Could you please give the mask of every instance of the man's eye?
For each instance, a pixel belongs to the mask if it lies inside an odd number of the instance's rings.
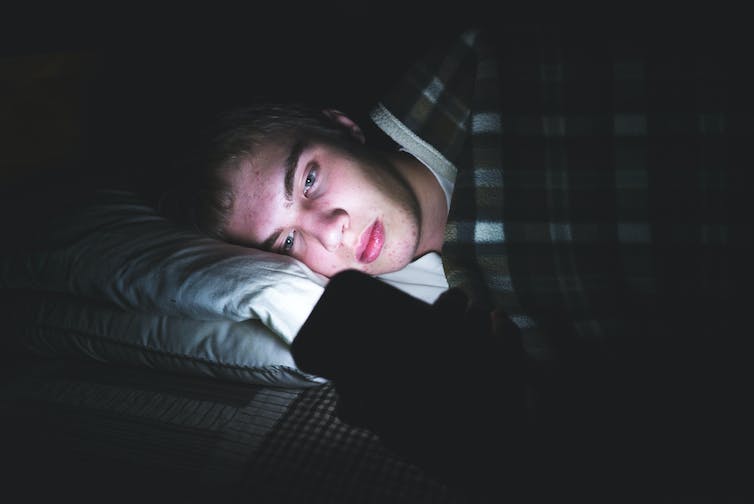
[[[283,252],[288,252],[292,249],[294,242],[294,238],[295,232],[291,232],[285,239],[283,243],[282,248]]]
[[[308,196],[309,190],[313,187],[316,182],[317,172],[316,168],[312,167],[307,174],[304,183],[304,196]]]

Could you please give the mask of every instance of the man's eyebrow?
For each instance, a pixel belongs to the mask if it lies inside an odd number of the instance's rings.
[[[285,161],[285,167],[286,167],[284,179],[285,198],[288,202],[292,202],[293,196],[294,177],[300,156],[306,145],[304,140],[300,139],[293,144],[290,152]],[[269,242],[269,239],[264,242]]]
[[[300,156],[307,144],[304,140],[299,139],[293,145],[289,154],[285,160],[284,189],[284,197],[289,205],[293,200],[293,189],[296,170]],[[264,250],[273,251],[273,248],[279,237],[283,232],[283,228],[281,227],[274,230],[270,235],[259,247]]]
[[[272,232],[272,233],[260,246],[261,250],[273,251],[273,247],[275,243],[283,232],[283,228],[278,228]]]

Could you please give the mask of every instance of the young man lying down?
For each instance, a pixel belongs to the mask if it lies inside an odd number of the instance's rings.
[[[558,28],[503,32],[496,44],[488,44],[484,34],[471,30],[439,45],[409,70],[370,112],[371,125],[359,124],[339,110],[292,104],[258,104],[223,115],[210,136],[200,170],[187,179],[183,201],[188,223],[216,238],[292,256],[331,279],[346,270],[423,285],[430,316],[417,315],[415,324],[393,320],[377,306],[362,307],[366,298],[356,292],[332,313],[352,323],[350,337],[388,341],[384,352],[373,342],[364,344],[360,376],[335,379],[346,418],[366,424],[427,464],[452,473],[483,448],[489,455],[505,449],[516,467],[526,454],[547,452],[551,470],[570,463],[569,450],[590,450],[592,460],[615,453],[637,453],[671,434],[655,422],[630,423],[642,433],[632,437],[613,436],[650,405],[669,418],[685,418],[686,402],[677,412],[658,399],[670,385],[664,362],[680,364],[673,375],[694,391],[699,369],[674,356],[697,356],[715,370],[719,364],[700,337],[716,322],[735,290],[725,279],[740,238],[749,233],[716,233],[736,224],[717,210],[739,201],[719,138],[726,81],[704,76],[720,86],[699,88],[698,74],[665,63],[662,48],[603,43]],[[438,455],[438,439],[459,439],[455,458]],[[687,166],[695,166],[697,184],[685,183]],[[472,463],[466,474],[492,472]],[[607,471],[608,463],[574,471]],[[388,337],[403,326],[411,327],[401,338]],[[703,162],[692,153],[721,154]],[[367,347],[377,362],[369,364]]]

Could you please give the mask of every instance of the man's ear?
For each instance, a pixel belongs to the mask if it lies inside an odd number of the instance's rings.
[[[322,113],[331,120],[348,130],[351,136],[362,143],[365,143],[365,136],[362,130],[358,125],[358,124],[351,119],[342,112],[335,109],[323,109]]]

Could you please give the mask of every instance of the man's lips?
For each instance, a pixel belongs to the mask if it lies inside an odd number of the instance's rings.
[[[360,240],[359,246],[356,252],[356,257],[359,262],[367,264],[372,262],[377,259],[380,254],[384,244],[385,234],[384,227],[380,221],[376,220],[372,226],[365,230]]]

